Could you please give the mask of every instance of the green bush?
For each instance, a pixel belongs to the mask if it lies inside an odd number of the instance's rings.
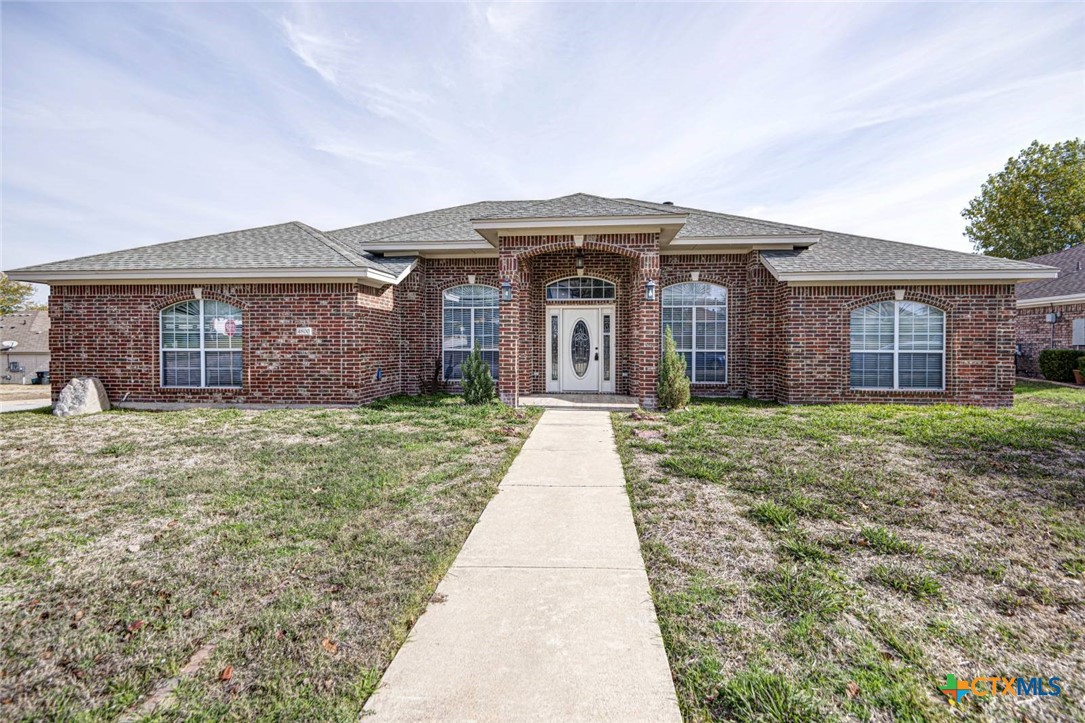
[[[495,386],[488,363],[483,359],[477,343],[472,352],[462,364],[462,382],[465,402],[476,405],[489,403],[495,397]]]
[[[1061,382],[1074,382],[1073,370],[1085,356],[1085,351],[1070,349],[1047,349],[1040,352],[1039,363],[1040,371],[1047,380]]]
[[[678,354],[670,327],[668,326],[665,333],[664,349],[659,368],[657,384],[657,399],[660,407],[673,410],[684,408],[690,402],[690,382],[686,375],[686,362],[684,356]]]

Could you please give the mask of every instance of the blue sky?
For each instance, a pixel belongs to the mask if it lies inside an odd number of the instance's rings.
[[[1034,139],[1052,142],[1085,134],[1085,3],[867,4],[104,4],[3,3],[2,268],[295,219],[327,229],[482,199],[551,197],[579,191],[659,200],[967,251],[960,211],[990,173]]]

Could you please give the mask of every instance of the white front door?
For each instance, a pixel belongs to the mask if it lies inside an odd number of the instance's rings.
[[[615,340],[614,307],[594,306],[581,307],[562,306],[547,308],[547,390],[555,392],[614,392]]]

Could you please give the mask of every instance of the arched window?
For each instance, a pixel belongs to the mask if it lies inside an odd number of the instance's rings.
[[[240,309],[227,303],[210,300],[191,300],[172,305],[160,312],[161,385],[167,387],[242,387],[242,314]]]
[[[868,305],[850,312],[850,387],[857,389],[888,389],[941,390],[944,386],[945,313],[939,309],[925,304],[908,301],[885,301]]]
[[[613,283],[600,279],[589,277],[571,277],[552,282],[546,286],[546,297],[547,301],[564,300],[614,300],[616,296],[616,289]]]
[[[448,380],[457,380],[462,378],[461,366],[474,347],[478,346],[484,360],[489,364],[493,378],[498,379],[498,325],[499,319],[498,290],[492,287],[477,285],[464,285],[447,289],[443,295],[443,328],[442,357],[443,379]]]
[[[688,282],[665,287],[662,292],[662,322],[663,334],[670,327],[678,351],[685,356],[687,375],[693,383],[725,383],[727,379],[727,290],[723,287],[705,282]]]

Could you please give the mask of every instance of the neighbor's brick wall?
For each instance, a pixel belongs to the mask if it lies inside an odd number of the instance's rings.
[[[191,284],[53,286],[50,299],[53,398],[73,376],[90,375],[101,378],[112,401],[277,404],[360,403],[400,391],[400,362],[396,339],[399,329],[394,288],[379,290],[351,284],[321,284],[239,284],[202,286],[204,299],[225,301],[243,309],[243,373],[241,389],[162,388],[160,384],[159,311],[170,304],[194,298]],[[299,326],[312,327],[313,337],[295,335]],[[378,368],[383,371],[382,380],[375,379]]]
[[[1049,348],[1068,348],[1085,349],[1085,346],[1072,346],[1072,319],[1085,318],[1085,304],[1068,304],[1064,305],[1017,309],[1016,334],[1017,343],[1021,346],[1023,354],[1018,361],[1021,372],[1027,376],[1042,377],[1038,363],[1039,352]],[[1046,313],[1061,312],[1061,317],[1052,325],[1045,321]],[[1052,326],[1054,330],[1054,343],[1052,346]]]
[[[888,392],[853,390],[849,389],[850,311],[863,305],[895,298],[893,286],[849,287],[786,287],[779,296],[778,312],[785,319],[783,371],[776,398],[788,403],[888,402],[927,403],[947,402],[988,406],[1012,406],[1014,378],[1014,300],[1013,285],[907,286],[904,299],[930,304],[946,311],[946,390],[938,392]]]

